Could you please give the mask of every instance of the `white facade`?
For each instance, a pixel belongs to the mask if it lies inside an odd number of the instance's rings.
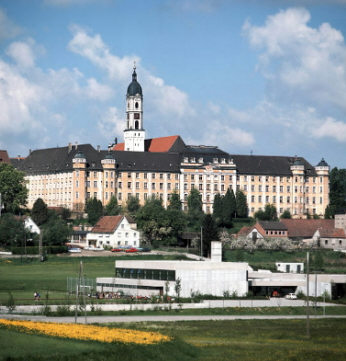
[[[113,247],[111,248],[120,247],[140,247],[140,232],[136,228],[136,224],[128,222],[127,218],[124,216],[116,229],[112,232],[102,232],[98,233],[94,232],[89,232],[86,237],[87,241],[87,246],[102,247]]]
[[[40,229],[36,224],[31,218],[32,217],[26,217],[24,221],[24,225],[25,229],[32,233],[40,234]]]
[[[175,287],[179,278],[181,285],[180,297],[190,297],[194,294],[205,294],[217,296],[223,296],[225,292],[241,296],[245,296],[248,291],[247,271],[249,267],[247,263],[195,261],[139,261],[116,261],[116,278],[97,278],[97,287],[98,291],[111,292],[116,292],[121,290],[126,294],[146,296],[155,295],[163,295],[166,291],[166,285],[168,288],[167,296],[177,297]]]
[[[276,262],[275,264],[278,271],[286,273],[300,273],[304,272],[304,263],[292,263]]]

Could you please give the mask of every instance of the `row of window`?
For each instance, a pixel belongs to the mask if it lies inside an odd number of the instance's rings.
[[[151,173],[143,172],[145,173],[136,172],[135,174],[134,172],[134,177],[137,179],[141,178],[141,174],[143,174],[143,178],[146,179],[148,179],[148,175],[151,174],[151,179],[156,179],[156,173]],[[158,179],[164,179],[164,173],[159,173],[158,175]],[[167,177],[167,179],[169,179],[173,178],[173,174],[169,173],[166,173]],[[127,178],[132,178],[132,172],[127,172]],[[177,180],[179,180],[179,175],[177,172],[175,175],[174,173],[174,178]],[[118,178],[120,178],[122,177],[122,173],[118,173]]]
[[[273,202],[271,203],[276,203],[277,199],[277,197],[276,196],[272,196],[270,200],[270,196],[267,196],[263,197],[260,195],[261,196],[257,196],[257,200],[260,204],[263,200],[264,201],[268,204],[271,200]],[[313,205],[317,203],[316,197],[312,197],[312,198],[307,197],[306,196],[305,201],[306,204],[310,204],[310,199]],[[294,203],[304,203],[304,198],[302,197],[294,197],[293,199]],[[278,199],[280,204],[281,203],[285,203],[284,202],[285,197],[281,196]],[[252,203],[256,202],[256,196],[252,195],[251,197],[251,201]],[[291,197],[287,195],[286,199],[286,203],[291,203]],[[319,199],[319,204],[323,204],[323,199],[321,196]]]
[[[171,281],[175,281],[175,270],[171,270],[149,269],[138,269],[120,268],[116,268],[115,273],[116,271],[116,277],[119,278],[142,279]]]

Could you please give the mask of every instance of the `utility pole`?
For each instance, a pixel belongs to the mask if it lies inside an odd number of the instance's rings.
[[[0,192],[0,218],[1,218],[2,204],[2,195]]]
[[[42,247],[43,249],[42,245],[43,231],[44,230],[40,229],[39,240],[39,257],[40,261],[43,261],[43,256]]]
[[[310,313],[309,306],[309,251],[307,251],[307,301],[306,305],[307,305],[306,311],[307,317],[306,329],[307,333],[307,338],[310,338],[310,326],[309,311]]]
[[[203,257],[203,228],[201,225],[201,232],[200,236],[201,240],[201,253],[200,251],[201,255],[199,256]]]

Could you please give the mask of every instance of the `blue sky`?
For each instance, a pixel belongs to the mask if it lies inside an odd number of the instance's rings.
[[[0,149],[7,149],[11,156],[28,155],[29,149],[64,146],[70,142],[90,143],[103,149],[117,137],[121,142],[125,119],[125,93],[131,78],[133,64],[136,60],[138,77],[144,91],[144,125],[148,138],[180,134],[187,144],[217,145],[222,149],[234,154],[295,155],[303,156],[315,166],[323,156],[331,166],[346,168],[346,0],[171,0],[0,0]]]

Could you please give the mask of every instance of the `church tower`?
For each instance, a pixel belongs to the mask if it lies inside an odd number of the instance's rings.
[[[143,128],[143,97],[141,85],[137,81],[136,67],[134,66],[132,77],[132,81],[128,87],[127,91],[126,100],[126,118],[127,116],[126,128],[124,131],[125,151],[137,151],[144,152],[145,148],[145,131]]]

